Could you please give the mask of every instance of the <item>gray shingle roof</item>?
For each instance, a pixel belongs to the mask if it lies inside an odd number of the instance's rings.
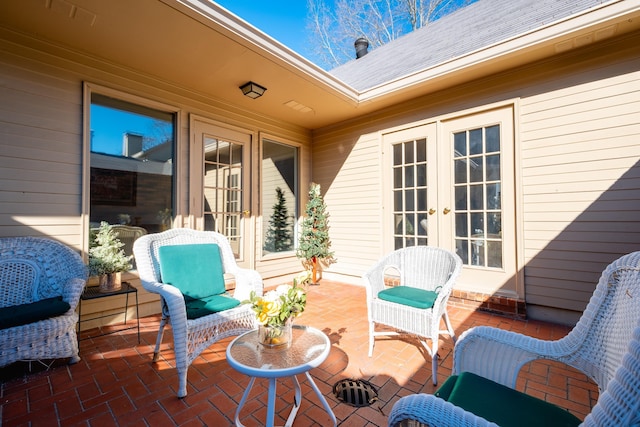
[[[359,91],[363,91],[399,78],[437,65],[499,42],[504,41],[604,3],[609,2],[604,0],[479,0],[422,28],[372,50],[366,55],[357,60],[353,60],[330,71],[335,76]]]

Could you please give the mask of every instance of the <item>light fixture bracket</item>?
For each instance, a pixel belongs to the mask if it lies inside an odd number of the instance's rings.
[[[263,95],[266,90],[266,88],[254,82],[250,81],[238,87],[242,90],[244,95],[253,99],[259,98]]]

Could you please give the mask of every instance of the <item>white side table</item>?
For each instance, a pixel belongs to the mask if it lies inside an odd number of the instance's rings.
[[[296,377],[297,374],[304,373],[327,413],[333,421],[333,426],[337,425],[336,418],[326,400],[316,385],[309,373],[311,369],[320,365],[328,356],[330,349],[330,341],[324,333],[312,327],[293,325],[293,340],[290,348],[281,350],[273,349],[268,349],[257,342],[257,330],[250,331],[235,338],[227,348],[226,354],[227,360],[232,367],[238,371],[251,377],[248,385],[239,404],[235,417],[236,426],[244,427],[239,419],[241,411],[249,395],[251,389],[257,377],[268,378],[269,382],[267,415],[266,426],[270,427],[274,425],[276,389],[276,382],[278,378],[288,377],[292,379],[295,391],[295,401],[287,420],[285,426],[291,426],[299,409],[302,395],[300,385]]]

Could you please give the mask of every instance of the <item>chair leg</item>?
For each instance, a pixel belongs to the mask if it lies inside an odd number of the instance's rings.
[[[447,311],[445,309],[443,316],[447,330],[455,345],[456,339],[455,332],[450,321]]]
[[[187,379],[188,367],[185,369],[178,369],[179,385],[177,394],[179,398],[184,398],[187,394]]]
[[[437,376],[438,358],[438,354],[439,336],[434,337],[436,338],[432,338],[432,372],[433,386],[437,385],[438,381]]]
[[[159,357],[160,347],[163,337],[164,329],[167,323],[167,318],[163,316],[160,324],[157,338],[153,356],[152,362],[157,362],[157,361]]]
[[[374,346],[374,322],[369,322],[369,344],[368,357],[372,357],[373,350]]]

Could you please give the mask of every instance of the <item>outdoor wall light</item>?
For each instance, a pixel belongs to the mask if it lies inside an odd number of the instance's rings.
[[[263,95],[266,90],[266,88],[259,85],[251,81],[250,81],[239,87],[242,91],[244,95],[249,97],[255,99]]]

